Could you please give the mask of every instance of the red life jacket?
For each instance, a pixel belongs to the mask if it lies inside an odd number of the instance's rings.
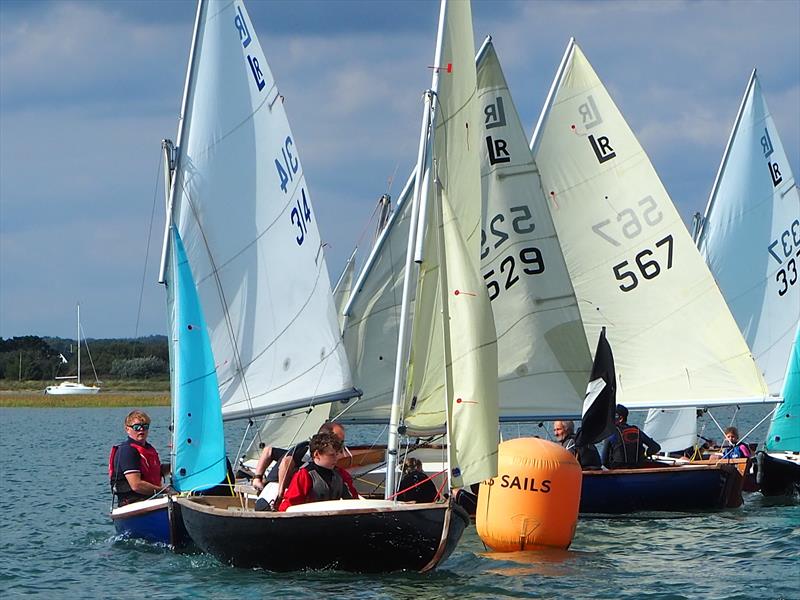
[[[159,456],[155,448],[151,445],[143,446],[129,440],[127,443],[138,452],[140,459],[140,474],[142,479],[147,482],[157,486],[161,486],[161,465]],[[121,484],[125,474],[115,474],[116,456],[118,449],[120,445],[114,445],[110,451],[108,468],[110,480],[113,486],[115,483],[115,477]]]

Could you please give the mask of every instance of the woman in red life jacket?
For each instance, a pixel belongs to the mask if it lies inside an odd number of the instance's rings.
[[[622,405],[616,405],[615,432],[605,440],[602,452],[602,464],[609,468],[618,468],[635,467],[641,465],[649,455],[658,453],[661,449],[660,445],[635,426],[627,423],[628,409]]]
[[[151,420],[147,414],[134,409],[125,419],[125,430],[128,436],[126,440],[112,448],[109,459],[109,475],[111,484],[119,506],[146,499],[165,489],[162,480],[164,471],[168,471],[168,465],[162,466],[156,449],[147,442]]]

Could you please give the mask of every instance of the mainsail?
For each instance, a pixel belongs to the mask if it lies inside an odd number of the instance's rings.
[[[781,394],[800,314],[800,284],[796,281],[800,257],[800,196],[775,125],[763,96],[757,74],[753,69],[735,120],[703,217],[699,219],[697,243],[763,375],[771,394]],[[657,436],[662,429],[668,443],[661,445],[664,450],[679,450],[693,445],[696,440],[696,416],[694,410],[685,408],[685,412],[653,413],[647,416],[651,424],[650,435]]]
[[[575,296],[534,160],[491,39],[487,38],[478,54],[477,67],[479,105],[481,109],[481,175],[484,207],[481,253],[481,269],[488,291],[497,332],[500,406],[502,418],[510,420],[569,418],[580,417],[582,402],[592,363]]]
[[[800,195],[774,122],[761,91],[755,69],[751,76],[711,193],[699,233],[698,246],[706,261],[763,374],[771,394],[777,395],[781,392],[800,314]]]
[[[342,344],[322,245],[298,150],[284,111],[283,101],[242,2],[212,0],[200,3],[193,50],[186,85],[171,198],[170,222],[174,222],[183,239],[210,335],[225,418],[247,417],[300,407],[353,395],[349,368]]]
[[[595,340],[604,325],[614,350],[618,380],[617,400],[631,408],[703,406],[769,401],[767,387],[713,279],[643,149],[578,46],[571,39],[531,143],[578,301],[587,339]]]

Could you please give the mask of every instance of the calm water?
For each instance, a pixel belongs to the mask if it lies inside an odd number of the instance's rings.
[[[160,598],[212,597],[217,598],[469,598],[800,598],[800,505],[770,505],[757,494],[749,496],[743,508],[719,513],[638,518],[580,520],[570,551],[524,553],[500,558],[487,556],[474,528],[469,528],[458,549],[442,568],[433,573],[366,576],[327,572],[276,574],[227,568],[206,555],[177,555],[159,547],[128,541],[117,541],[108,514],[110,499],[106,471],[109,446],[123,438],[121,424],[129,409],[0,409],[0,595],[4,598],[38,594],[54,597],[91,598],[121,595]],[[166,455],[168,409],[149,409],[155,423],[151,441]],[[753,413],[738,417],[740,428],[754,425],[765,411],[752,409]]]

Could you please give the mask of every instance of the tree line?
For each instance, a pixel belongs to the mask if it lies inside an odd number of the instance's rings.
[[[161,378],[169,375],[168,345],[166,336],[150,336],[134,339],[96,339],[82,340],[81,357],[81,379],[86,382],[94,381],[93,365],[99,378],[126,379]],[[0,379],[51,380],[57,377],[75,376],[77,372],[77,354],[76,341],[71,339],[30,336],[22,336],[6,339],[0,338]]]

